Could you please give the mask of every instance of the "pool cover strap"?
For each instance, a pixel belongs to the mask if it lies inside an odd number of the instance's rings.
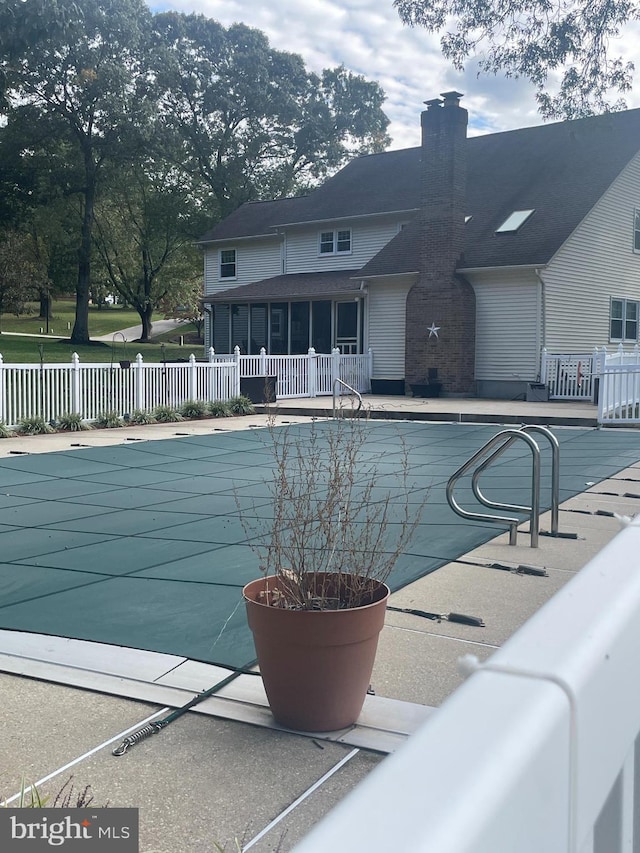
[[[387,609],[391,611],[403,613],[418,616],[439,622],[444,621],[452,622],[479,627],[486,627],[483,619],[479,617],[456,613],[442,614],[433,613],[418,609],[410,608],[403,608],[388,606]]]
[[[242,674],[257,675],[260,674],[251,669],[258,661],[254,660],[236,669],[227,676],[206,690],[200,693],[183,706],[177,709],[161,720],[148,724],[132,734],[124,738],[120,745],[112,750],[112,754],[118,757],[125,754],[129,748],[143,740],[160,731],[200,702],[214,694]]]

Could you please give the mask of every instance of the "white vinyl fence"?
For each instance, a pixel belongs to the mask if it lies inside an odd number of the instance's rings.
[[[310,397],[332,393],[334,379],[339,378],[360,392],[369,391],[372,355],[344,356],[337,350],[328,355],[317,354],[312,350],[301,356],[268,356],[263,352],[258,356],[243,356],[237,348],[233,354],[218,355],[210,349],[208,360],[197,360],[193,354],[186,362],[145,363],[140,353],[133,362],[81,363],[77,354],[73,354],[71,364],[5,364],[0,354],[0,421],[12,427],[29,417],[41,417],[49,423],[68,413],[79,413],[83,419],[94,420],[103,413],[113,411],[122,416],[137,410],[151,410],[160,405],[177,407],[188,401],[226,401],[241,393],[241,379],[247,377],[277,376],[277,397]]]
[[[371,350],[365,355],[342,355],[339,349],[334,349],[331,354],[319,354],[311,347],[306,355],[268,355],[263,347],[259,355],[241,355],[237,346],[233,355],[216,355],[213,349],[209,350],[209,361],[235,359],[238,363],[241,377],[266,376],[277,376],[277,398],[311,397],[332,395],[335,380],[339,379],[360,393],[370,392],[373,361],[373,354]]]
[[[606,347],[595,348],[592,353],[549,353],[543,349],[541,364],[541,382],[547,386],[550,399],[575,400],[590,400],[598,405],[598,422],[604,425],[631,425],[640,422],[640,349],[637,345],[632,349],[626,349],[620,344],[615,351],[608,351]]]
[[[568,353],[549,353],[546,348],[542,350],[540,382],[548,387],[550,399],[577,400],[595,400],[596,386],[596,381],[599,370],[606,360],[606,350],[601,351],[596,348],[592,352]]]
[[[296,853],[390,853],[633,853],[640,851],[640,679],[637,668],[640,645],[640,518],[624,530],[483,665],[473,657],[461,660],[470,676],[396,754],[387,758],[294,849]]]

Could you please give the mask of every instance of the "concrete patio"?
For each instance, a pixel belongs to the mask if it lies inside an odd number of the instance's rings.
[[[485,660],[620,530],[619,522],[611,513],[634,515],[640,495],[640,459],[608,480],[589,487],[560,507],[560,531],[577,534],[577,539],[541,537],[539,549],[531,549],[523,532],[516,547],[509,547],[506,533],[394,594],[391,605],[440,613],[458,612],[483,618],[485,628],[388,611],[373,677],[374,696],[368,698],[360,727],[331,737],[308,737],[284,731],[271,722],[257,677],[245,675],[163,730],[116,759],[110,752],[129,729],[135,731],[156,713],[159,719],[220,679],[227,671],[151,653],[0,630],[0,682],[4,706],[0,721],[0,795],[9,800],[19,791],[23,776],[29,783],[52,777],[38,786],[42,794],[53,796],[71,775],[77,791],[91,784],[95,805],[135,806],[140,809],[140,851],[203,853],[219,850],[287,851],[363,777],[461,683],[456,660],[468,651]],[[595,407],[585,404],[438,399],[368,398],[365,402],[377,416],[454,422],[529,423],[594,427]],[[0,442],[0,455],[53,452],[79,446],[94,446],[265,426],[264,414],[240,418],[11,439]],[[282,401],[276,417],[285,422],[330,414],[332,399]],[[437,767],[425,767],[425,775],[437,774]]]

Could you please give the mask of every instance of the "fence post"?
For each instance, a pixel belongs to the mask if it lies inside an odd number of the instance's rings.
[[[372,348],[368,348],[367,373],[367,390],[369,393],[371,392],[373,371],[373,352]]]
[[[188,400],[196,400],[196,388],[197,384],[196,371],[197,371],[195,355],[192,353],[189,358],[188,390]]]
[[[541,358],[540,383],[546,385],[547,381],[547,354],[548,352],[546,347],[542,347]]]
[[[340,366],[341,354],[339,348],[334,348],[331,353],[332,357],[331,362],[331,387],[333,388],[336,379],[340,379]]]
[[[2,353],[0,355],[0,424],[5,422],[7,406],[6,405],[6,389],[4,365]]]
[[[267,358],[266,351],[264,347],[260,348],[259,371],[259,375],[263,376],[267,376]]]
[[[208,359],[210,363],[213,363],[215,358],[215,351],[213,347],[208,348]]]
[[[71,398],[72,412],[82,415],[87,416],[87,413],[81,411],[81,373],[79,356],[75,351],[72,355],[71,390]]]
[[[240,396],[240,375],[241,371],[240,364],[240,349],[238,345],[234,349],[234,359],[236,368],[234,376],[234,396]]]
[[[315,347],[310,347],[307,354],[307,390],[309,398],[315,398],[317,395],[317,361]]]
[[[136,357],[135,380],[135,408],[139,410],[145,410],[145,391],[144,374],[143,357],[141,353],[138,353]]]

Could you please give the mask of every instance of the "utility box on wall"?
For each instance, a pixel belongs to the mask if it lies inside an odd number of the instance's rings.
[[[547,386],[541,383],[529,383],[527,388],[526,399],[527,402],[549,402],[549,390]]]
[[[276,399],[276,390],[277,376],[254,376],[252,377],[241,377],[240,382],[240,390],[241,394],[249,398],[254,403],[273,403]]]

